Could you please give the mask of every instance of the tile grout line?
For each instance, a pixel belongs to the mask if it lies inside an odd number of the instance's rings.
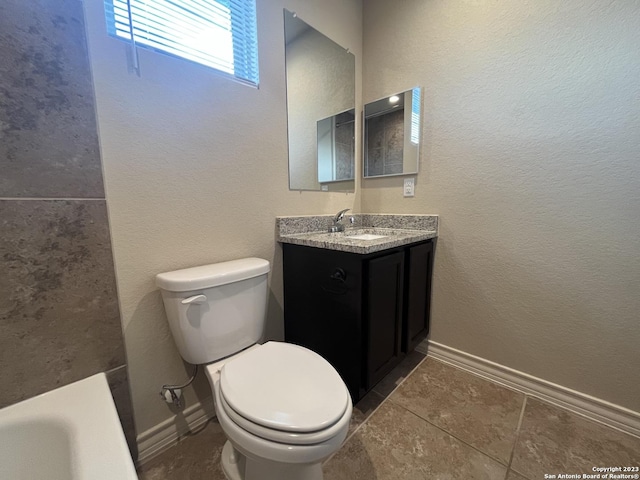
[[[87,198],[79,197],[0,197],[0,201],[103,201],[107,199],[103,197],[85,197]]]
[[[529,396],[525,394],[523,404],[521,409],[520,416],[517,427],[516,434],[513,445],[507,468],[507,475],[511,468],[517,445],[520,438],[521,429],[524,418],[525,411],[527,403],[527,400]]]
[[[640,438],[639,435],[606,422],[587,413],[578,409],[575,409],[563,402],[547,396],[538,392],[529,390],[520,386],[509,383],[469,368],[456,362],[427,354],[431,358],[444,364],[467,373],[483,380],[511,391],[525,395],[525,399],[533,399],[547,405],[549,405],[578,416],[587,421],[635,438]],[[520,472],[516,472],[523,476]]]
[[[407,374],[404,378],[384,399],[371,413],[352,433],[347,439],[347,440],[351,438],[382,406],[402,385],[419,367],[426,359],[427,357],[425,354],[425,357]],[[374,391],[373,387],[371,391]],[[376,393],[380,395],[377,391]]]
[[[399,403],[391,398],[392,396],[424,362],[429,356],[427,355],[407,375],[384,399],[378,407],[374,409],[371,413],[354,431],[345,441],[345,444],[364,425],[368,423],[375,413],[388,401],[414,416],[435,427],[449,437],[453,438],[484,456],[497,462],[498,464],[506,467],[505,474],[505,480],[509,478],[509,473],[512,472],[522,477],[527,480],[531,480],[529,476],[521,473],[512,468],[513,461],[515,457],[516,449],[523,436],[523,426],[525,413],[529,401],[533,399],[553,406],[577,415],[591,421],[596,424],[600,423],[562,406],[558,405],[514,387],[468,370],[456,364],[447,362],[440,359],[431,357],[434,360],[438,361],[456,369],[472,375],[484,381],[502,388],[509,391],[523,395],[523,400],[515,431],[515,435],[510,453],[507,461],[497,458],[490,454],[484,452],[463,440]],[[609,425],[603,424],[603,426],[617,430],[619,430]],[[627,431],[622,433],[630,435]]]
[[[339,449],[323,462],[323,466],[330,461],[346,444],[350,440],[389,399],[392,395],[417,369],[427,358],[427,354],[404,378],[383,400],[365,419],[362,423],[355,428],[352,433],[347,436]],[[370,391],[374,391],[373,387]]]
[[[592,422],[597,423],[606,427],[640,439],[640,435],[635,428],[632,431],[610,423],[605,419],[599,417],[597,413],[587,410],[549,395],[502,378],[497,377],[493,374],[478,369],[458,360],[443,357],[439,354],[434,355],[427,353],[431,358],[500,386],[526,395],[529,397],[580,416]]]
[[[419,414],[400,404],[392,400],[389,400],[395,405],[405,410],[429,424],[437,428],[446,434],[475,450],[484,456],[489,458],[506,467],[506,472],[508,473],[514,449],[513,448],[509,459],[507,462],[481,450],[473,445],[451,433],[442,427],[423,417]],[[519,434],[519,430],[523,418],[527,395],[522,392],[515,390],[486,378],[476,375],[479,378],[489,383],[494,384],[511,391],[515,393],[521,393],[524,397],[523,402],[516,429],[516,441]],[[472,373],[467,371],[447,362],[440,362],[467,373]],[[427,358],[438,361],[441,360],[427,356],[423,361]],[[515,446],[515,439],[514,441],[514,448]]]
[[[431,359],[437,361],[446,365],[467,373],[488,382],[499,386],[511,391],[519,393],[526,395],[530,395],[525,391],[515,387],[509,384],[483,374],[474,370],[465,368],[457,363],[449,361],[446,359],[430,356]]]
[[[508,465],[502,460],[497,458],[492,455],[482,451],[477,447],[458,437],[450,432],[446,430],[442,427],[432,422],[406,407],[392,400],[390,400],[393,404],[399,407],[425,422],[441,431],[447,435],[455,439],[461,443],[469,447],[479,453],[483,456],[488,458],[496,462],[500,465],[505,466],[507,474],[509,469]]]
[[[501,465],[506,467],[505,475],[508,474],[511,457],[506,465],[502,460],[480,450],[476,447],[459,438],[441,427],[424,418],[406,407],[392,400],[391,397],[402,385],[429,357],[426,355],[407,375],[371,413],[344,441],[343,446],[363,427],[384,404],[388,401],[412,415],[443,432],[444,434],[453,438],[477,452]],[[516,432],[517,439],[521,419],[523,415],[527,394],[524,400]],[[323,465],[330,461],[342,448],[342,446],[338,451],[331,455],[323,464]]]
[[[128,364],[124,363],[123,364],[113,368],[99,372],[97,373],[104,373],[107,375],[114,373],[114,372],[123,368],[127,367],[127,365]]]
[[[507,466],[507,473],[508,473],[515,450],[515,445],[519,437],[519,432],[524,416],[524,412],[528,395],[523,391],[516,389],[487,377],[480,375],[473,371],[467,370],[456,364],[445,361],[438,358],[431,357],[432,359],[471,375],[488,383],[518,394],[522,394],[524,398],[515,432],[516,433],[513,446],[508,460],[506,464],[502,461],[476,448],[469,444],[471,446],[481,453],[496,460],[500,463]],[[449,432],[448,433],[455,438],[466,444],[468,443]],[[425,421],[429,421],[426,418]],[[436,427],[438,426],[432,423]]]

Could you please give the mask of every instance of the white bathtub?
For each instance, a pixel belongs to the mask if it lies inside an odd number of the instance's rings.
[[[137,476],[104,373],[96,375],[32,398],[0,410],[0,479],[5,480],[136,480]]]

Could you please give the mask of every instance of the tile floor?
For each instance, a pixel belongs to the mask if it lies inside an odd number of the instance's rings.
[[[625,434],[534,398],[506,388],[414,351],[355,406],[348,438],[344,445],[324,466],[325,480],[393,480],[442,479],[532,480],[545,479],[545,475],[572,474],[591,474],[593,467],[622,466],[640,466],[640,438]],[[193,480],[225,480],[218,461],[225,437],[216,421],[210,421],[205,427],[185,437],[173,448],[141,467],[139,474],[142,480],[188,479]]]

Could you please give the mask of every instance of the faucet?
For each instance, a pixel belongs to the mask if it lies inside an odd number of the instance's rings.
[[[345,212],[349,211],[350,209],[348,208],[343,210],[342,210],[335,215],[333,219],[333,223],[329,228],[329,232],[331,233],[338,232],[342,232],[345,230],[345,226],[340,222],[343,220]]]

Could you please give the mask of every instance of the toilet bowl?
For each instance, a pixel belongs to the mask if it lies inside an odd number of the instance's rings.
[[[277,479],[322,480],[321,462],[338,450],[346,437],[352,410],[352,404],[346,387],[333,368],[322,357],[302,347],[278,342],[269,342],[263,345],[257,345],[224,361],[209,365],[204,369],[213,389],[216,414],[219,422],[228,439],[222,458],[223,471],[230,480],[273,480]],[[317,394],[323,390],[332,392],[331,396]]]
[[[257,343],[262,334],[266,307],[268,262],[262,259],[250,258],[156,275],[156,283],[161,289],[169,323],[177,346],[183,358],[191,363],[205,364],[205,372],[212,388],[217,418],[228,440],[223,449],[221,461],[225,476],[230,480],[322,480],[322,462],[339,449],[346,437],[352,411],[352,404],[348,389],[335,369],[321,356],[301,346],[279,342]]]

